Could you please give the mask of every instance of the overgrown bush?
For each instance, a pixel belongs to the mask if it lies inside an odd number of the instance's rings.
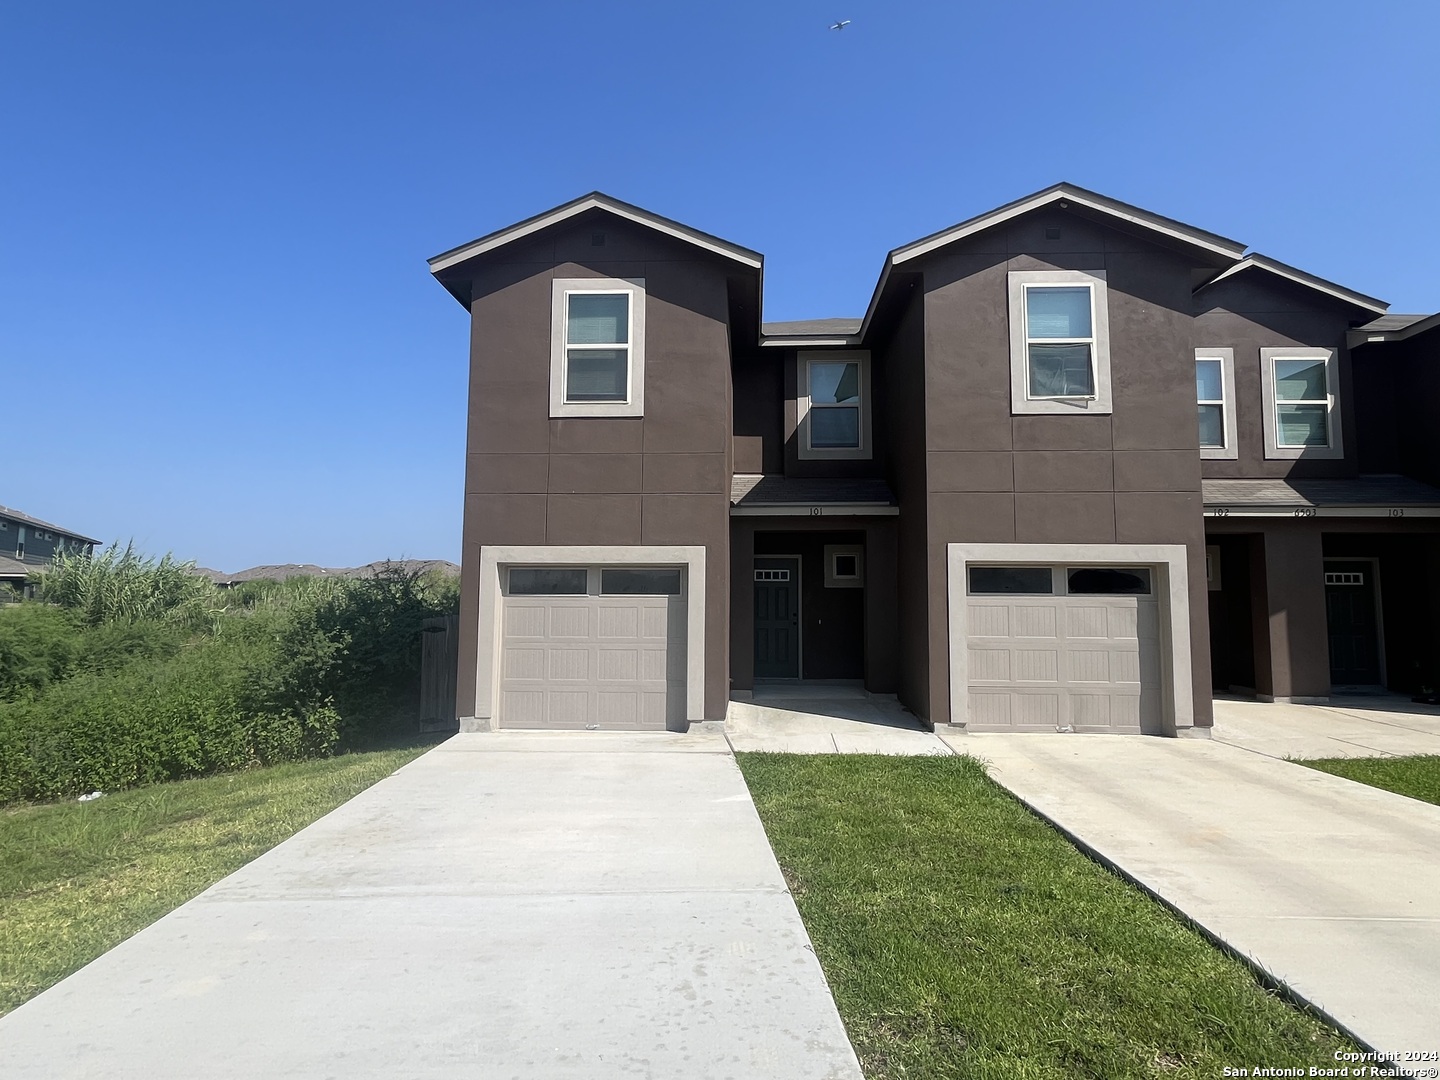
[[[418,701],[422,622],[458,610],[458,582],[443,574],[417,575],[389,565],[371,579],[302,578],[248,583],[224,592],[167,557],[158,561],[112,547],[93,560],[68,556],[38,580],[43,599],[0,609],[0,800],[49,798],[128,786],[383,744],[413,731]]]
[[[55,798],[94,789],[109,791],[131,786],[326,754],[335,747],[340,716],[325,702],[292,708],[266,692],[263,676],[274,665],[273,649],[259,641],[237,639],[200,641],[166,660],[137,662],[103,675],[81,674],[64,681],[33,700],[0,705],[0,800]]]

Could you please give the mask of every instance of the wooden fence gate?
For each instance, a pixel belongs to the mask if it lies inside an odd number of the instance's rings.
[[[458,659],[458,614],[424,620],[422,624],[422,655],[420,717],[421,730],[429,732],[455,730],[457,726],[456,705],[456,694]]]

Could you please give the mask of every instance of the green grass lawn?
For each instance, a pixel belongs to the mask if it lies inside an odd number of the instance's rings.
[[[1339,758],[1300,760],[1295,763],[1434,804],[1440,804],[1440,755],[1418,755],[1402,757],[1378,758]]]
[[[1353,1046],[1327,1026],[1266,991],[1243,965],[1221,952],[1150,897],[1094,863],[995,784],[974,759],[744,754],[737,756],[868,1078],[1118,1079],[1158,1077],[1213,1078],[1229,1066],[1307,1066],[1333,1063],[1332,1052]]]
[[[7,1013],[420,754],[424,747],[344,756],[135,789],[88,802],[14,807],[0,811],[0,1014]]]

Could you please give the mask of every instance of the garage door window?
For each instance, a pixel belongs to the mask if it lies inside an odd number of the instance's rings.
[[[1048,567],[996,567],[972,566],[969,570],[970,594],[975,595],[1007,595],[1011,594],[1050,595],[1054,593],[1052,568]]]
[[[587,571],[583,568],[515,568],[510,570],[508,582],[510,595],[584,595],[587,591]]]
[[[601,571],[601,595],[680,595],[682,586],[681,570],[677,569],[606,569]]]
[[[1151,591],[1151,571],[1147,568],[1128,568],[1093,567],[1089,568],[1072,568],[1067,571],[1067,592],[1071,595],[1149,595]]]

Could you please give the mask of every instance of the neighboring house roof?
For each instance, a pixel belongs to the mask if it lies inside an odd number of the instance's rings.
[[[28,555],[22,559],[18,559],[11,555],[0,554],[0,579],[23,579],[33,572],[43,569],[49,565],[48,560],[38,557]]]
[[[1440,507],[1440,489],[1400,475],[1374,474],[1350,479],[1202,479],[1203,502],[1206,506],[1303,508],[1308,507]]]
[[[428,260],[431,273],[437,273],[478,256],[502,247],[591,210],[602,210],[757,270],[764,266],[761,254],[596,191],[550,210],[442,253]]]
[[[1352,347],[1366,343],[1402,341],[1440,327],[1440,313],[1432,315],[1412,315],[1406,314],[1386,315],[1347,333],[1347,343]]]
[[[775,475],[740,475],[732,477],[731,504],[736,507],[781,506],[819,506],[839,504],[854,506],[894,506],[897,500],[885,480],[861,478],[804,478]]]
[[[233,573],[227,573],[209,568],[197,567],[193,572],[218,584],[232,584],[257,580],[281,580],[301,576],[320,576],[340,578],[374,578],[385,568],[395,568],[405,573],[426,573],[437,570],[447,574],[458,575],[460,566],[445,560],[383,560],[355,568],[328,568],[313,564],[274,564],[257,566]]]
[[[59,533],[68,538],[79,540],[98,545],[101,541],[83,535],[10,508],[0,505],[0,516],[17,522],[23,525],[31,526]]]
[[[1386,302],[1362,294],[1257,253],[1252,253],[1234,265],[1224,270],[1195,290],[1197,294],[1221,281],[1242,273],[1253,270],[1263,271],[1379,315],[1384,315],[1389,306]]]

